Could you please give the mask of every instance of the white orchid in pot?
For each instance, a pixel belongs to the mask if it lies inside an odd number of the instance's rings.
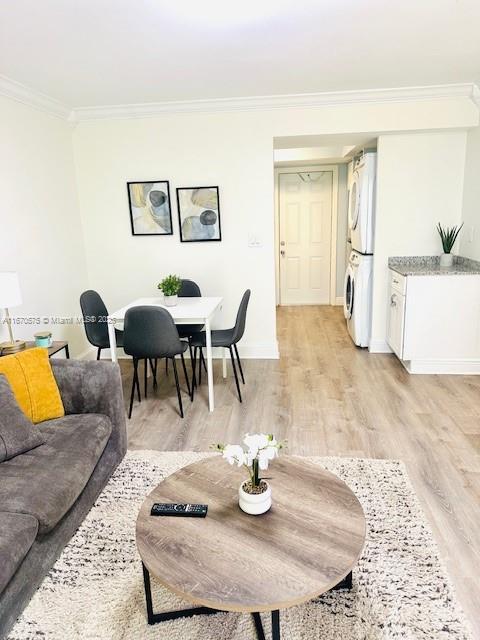
[[[248,471],[249,478],[243,481],[239,488],[239,506],[245,512],[252,515],[259,515],[269,510],[271,506],[271,489],[268,483],[260,477],[260,471],[266,471],[270,462],[278,456],[278,451],[285,446],[285,441],[277,442],[273,434],[245,434],[243,445],[217,444],[213,447],[222,453],[224,459],[231,465],[236,464],[240,467],[244,467]]]

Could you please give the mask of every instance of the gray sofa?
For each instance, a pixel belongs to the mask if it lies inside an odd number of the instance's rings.
[[[100,362],[65,360],[51,360],[52,366],[60,391],[66,414],[64,418],[44,422],[36,426],[45,437],[45,443],[32,450],[0,463],[0,638],[5,637],[18,616],[26,605],[84,518],[126,452],[126,422],[119,366],[108,362]]]

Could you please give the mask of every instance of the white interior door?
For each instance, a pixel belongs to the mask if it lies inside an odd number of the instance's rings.
[[[333,177],[333,171],[319,171],[302,173],[280,174],[279,179],[280,300],[281,305],[306,304],[330,304],[330,273]]]

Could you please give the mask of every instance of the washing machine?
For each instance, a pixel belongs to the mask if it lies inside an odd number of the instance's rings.
[[[371,326],[373,259],[373,255],[364,255],[352,249],[349,259],[345,277],[344,294],[344,313],[347,323],[347,329],[354,343],[361,347],[368,347],[370,342]]]
[[[372,254],[374,246],[375,200],[376,168],[376,152],[366,152],[354,162],[348,210],[348,224],[352,245],[352,249],[362,254]]]

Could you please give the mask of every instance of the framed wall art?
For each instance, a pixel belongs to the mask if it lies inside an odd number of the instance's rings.
[[[182,242],[221,241],[221,230],[219,196],[219,192],[218,187],[214,186],[208,187],[199,187],[177,188],[177,197],[180,238]]]
[[[169,181],[155,181],[153,182],[128,182],[127,186],[129,202],[132,235],[172,235],[173,231],[171,211]]]

